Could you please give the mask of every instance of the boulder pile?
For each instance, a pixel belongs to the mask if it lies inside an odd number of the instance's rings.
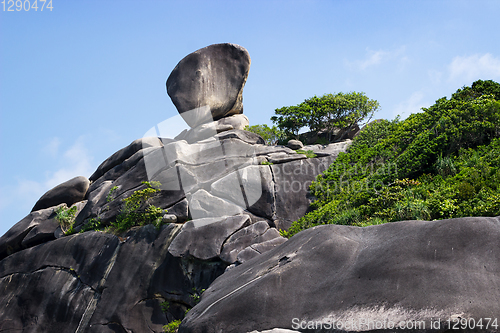
[[[329,225],[308,229],[288,240],[279,234],[308,211],[311,200],[309,186],[351,143],[350,139],[328,145],[307,145],[292,141],[286,146],[267,146],[259,135],[244,130],[249,120],[243,113],[242,90],[249,72],[250,58],[245,48],[232,44],[215,44],[194,52],[180,61],[167,79],[167,93],[190,128],[171,138],[153,130],[107,158],[89,178],[77,177],[51,189],[40,198],[31,212],[0,238],[0,332],[163,332],[165,325],[184,318],[178,332],[240,332],[332,332],[332,321],[345,326],[333,328],[343,332],[410,330],[406,323],[424,323],[417,332],[446,332],[459,320],[477,323],[483,317],[483,331],[498,332],[500,312],[499,218],[467,218],[438,221],[407,221],[363,228]],[[134,226],[122,232],[107,232],[103,230],[128,213],[126,201],[152,187],[157,186],[146,203],[162,212],[161,223]],[[72,213],[61,219],[61,211]],[[390,320],[395,327],[386,327]]]

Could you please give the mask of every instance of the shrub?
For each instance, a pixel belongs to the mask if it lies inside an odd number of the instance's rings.
[[[252,132],[261,136],[264,140],[267,145],[274,145],[281,141],[281,140],[285,139],[284,134],[282,131],[275,126],[269,127],[268,125],[264,124],[263,125],[259,125],[247,126],[245,128],[246,131]]]
[[[70,208],[62,206],[59,206],[55,211],[56,215],[55,218],[58,222],[61,227],[61,228],[65,235],[69,235],[74,233],[74,227],[75,215],[77,211],[77,207],[73,206]]]
[[[163,331],[166,333],[176,333],[181,322],[181,320],[174,320],[168,324],[163,326]]]
[[[159,187],[162,185],[157,182],[147,182],[145,181],[141,183],[147,186],[145,189],[135,191],[130,197],[123,199],[124,205],[120,213],[116,218],[116,222],[112,222],[111,225],[115,231],[119,233],[127,230],[137,225],[142,226],[148,224],[154,224],[158,229],[161,225],[163,215],[166,211],[153,205],[148,204],[149,199],[153,197],[154,194],[160,191]]]
[[[340,153],[337,158],[323,174],[318,176],[309,189],[316,198],[312,206],[314,210],[292,224],[288,232],[281,232],[288,237],[311,226],[330,223],[357,225],[362,226],[409,219],[420,219],[427,220],[468,216],[495,216],[500,213],[500,103],[494,96],[478,92],[478,84],[472,93],[464,88],[450,99],[442,98],[421,113],[411,115],[405,120],[382,121],[374,123],[362,130],[345,153]],[[500,84],[487,83],[488,91],[500,92]],[[464,89],[468,91],[466,95],[462,93]]]
[[[307,158],[315,158],[317,155],[311,150],[306,150],[308,151],[300,150],[301,149],[295,151],[299,154],[303,154],[306,155]]]

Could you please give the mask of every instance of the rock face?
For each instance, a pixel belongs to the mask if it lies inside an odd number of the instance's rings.
[[[240,332],[261,331],[278,328],[306,331],[311,322],[325,323],[323,327],[316,326],[314,332],[331,332],[327,325],[333,321],[344,325],[343,332],[376,331],[373,327],[369,328],[367,322],[392,322],[395,328],[403,328],[403,323],[422,322],[419,332],[447,332],[447,321],[456,322],[460,319],[498,318],[500,311],[500,249],[498,242],[500,238],[500,218],[477,217],[434,221],[405,221],[364,228],[330,225],[320,226],[301,232],[282,245],[229,271],[218,278],[203,295],[200,303],[190,311],[180,327],[179,332]],[[499,328],[491,325],[488,331],[499,332]],[[431,322],[441,327],[437,330],[431,330]],[[356,328],[349,326],[353,322],[358,324]],[[395,331],[386,329],[381,332]]]
[[[189,125],[193,127],[228,116],[243,113],[242,93],[248,74],[251,60],[247,50],[239,45],[225,43],[211,45],[191,53],[180,61],[169,76],[166,83],[167,91],[178,111]]]
[[[90,184],[90,181],[85,177],[79,176],[65,182],[55,187],[44,194],[36,203],[31,212],[55,206],[64,203],[69,206],[84,199]]]
[[[64,203],[31,212],[0,238],[0,331],[71,332],[162,332],[162,326],[176,319],[182,319],[186,310],[196,305],[195,298],[219,276],[262,255],[286,242],[276,228],[286,229],[292,221],[306,212],[309,205],[308,186],[317,174],[325,170],[338,152],[322,157],[307,159],[289,148],[280,146],[265,146],[259,135],[241,130],[232,129],[190,144],[183,140],[167,140],[163,138],[144,138],[133,142],[104,161],[92,176],[92,183],[78,198],[74,227],[77,232],[97,218],[104,226],[115,220],[123,205],[123,199],[146,187],[141,181],[158,180],[162,183],[161,190],[149,202],[168,211],[165,220],[172,222],[158,230],[151,225],[134,228],[127,233],[117,236],[107,233],[90,231],[66,236],[55,218],[55,210]],[[273,161],[272,166],[260,163]]]

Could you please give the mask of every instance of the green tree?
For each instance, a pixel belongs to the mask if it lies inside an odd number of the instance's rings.
[[[283,131],[287,138],[298,138],[298,133],[301,128],[308,127],[312,131],[318,132],[326,129],[329,136],[328,138],[331,142],[331,134],[335,128],[345,128],[349,130],[354,126],[364,120],[368,121],[379,108],[379,103],[375,100],[371,100],[363,92],[357,92],[343,93],[342,92],[335,94],[326,94],[320,97],[314,96],[295,106],[284,107],[275,110],[276,116],[271,117],[271,120]]]
[[[277,142],[284,138],[284,133],[279,129],[275,126],[270,127],[266,124],[261,125],[245,126],[245,130],[255,133],[261,136],[268,145],[272,145],[277,144]]]
[[[328,138],[331,142],[331,134],[335,128],[345,128],[350,130],[356,125],[366,119],[368,122],[372,117],[374,112],[378,110],[380,104],[375,100],[371,100],[363,92],[356,92],[344,93],[340,92],[336,94],[326,94],[320,97],[315,96],[304,101],[301,106],[305,113],[310,114],[308,123],[309,127],[312,131],[318,131],[326,129],[328,133]]]
[[[276,116],[271,117],[271,120],[276,124],[279,129],[283,131],[285,135],[288,139],[293,138],[298,139],[298,134],[300,129],[308,125],[308,120],[310,116],[306,109],[302,107],[302,104],[295,106],[283,107],[275,110]]]

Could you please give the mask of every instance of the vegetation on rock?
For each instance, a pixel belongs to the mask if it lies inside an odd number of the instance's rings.
[[[371,124],[356,137],[346,153],[341,153],[331,166],[311,184],[311,190],[316,198],[312,212],[295,222],[285,235],[290,236],[300,231],[319,224],[336,224],[364,226],[394,221],[419,219],[428,220],[470,216],[500,216],[500,83],[478,80],[469,87],[461,88],[448,99],[444,97],[428,108],[424,108],[422,113],[412,114],[405,120],[382,121]]]
[[[74,228],[75,216],[77,211],[77,207],[73,206],[69,208],[64,206],[59,206],[55,211],[56,215],[55,218],[58,222],[60,224],[61,228],[65,235],[69,235],[75,233]]]
[[[340,92],[335,94],[326,94],[320,97],[314,96],[295,106],[283,107],[275,110],[276,115],[270,118],[284,134],[287,139],[299,139],[299,132],[301,128],[306,127],[315,132],[326,130],[328,134],[329,141],[334,128],[343,128],[350,129],[362,121],[371,118],[374,113],[379,107],[379,103],[375,100],[371,100],[363,92],[356,92],[344,93]]]
[[[245,130],[259,135],[262,137],[267,145],[273,145],[277,144],[285,139],[284,132],[279,129],[275,126],[270,127],[265,124],[261,125],[245,126]]]
[[[111,223],[111,225],[115,231],[119,233],[127,230],[135,226],[142,226],[148,224],[152,224],[157,228],[161,226],[162,218],[166,211],[148,203],[149,199],[153,197],[154,194],[160,191],[159,187],[162,185],[157,182],[150,182],[144,181],[141,183],[147,186],[145,189],[135,191],[132,195],[122,200],[124,202],[124,206],[121,211],[121,213],[117,216],[116,221]]]

